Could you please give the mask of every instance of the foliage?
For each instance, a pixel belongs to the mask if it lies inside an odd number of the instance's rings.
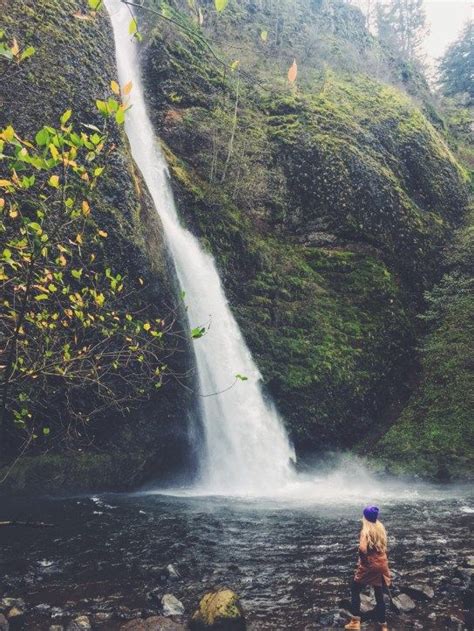
[[[423,0],[390,0],[387,4],[379,2],[376,8],[376,19],[378,38],[386,45],[399,55],[411,62],[418,62],[422,60],[421,46],[427,30],[425,9]]]
[[[439,65],[439,81],[443,94],[447,96],[466,95],[472,104],[474,97],[474,22],[470,21],[465,26],[459,38],[448,48]]]
[[[98,101],[97,106],[104,116],[103,128],[85,124],[80,131],[72,123],[72,110],[66,110],[61,117],[59,128],[45,126],[37,132],[33,141],[21,138],[10,125],[0,133],[1,188],[4,194],[0,201],[3,250],[1,254],[2,312],[0,323],[5,363],[2,367],[2,430],[4,438],[15,424],[28,442],[41,434],[48,438],[51,432],[73,436],[81,433],[92,418],[103,413],[121,412],[143,399],[145,381],[151,381],[159,389],[166,368],[163,338],[169,327],[162,319],[144,320],[140,311],[125,308],[127,302],[136,303],[134,296],[140,293],[140,283],[127,280],[125,271],[103,267],[103,252],[108,236],[96,216],[94,205],[101,179],[114,150],[108,140],[107,128],[113,116],[120,124],[125,106],[112,97],[105,102]],[[81,394],[86,387],[88,395],[85,399]]]
[[[455,478],[471,471],[474,463],[474,430],[472,420],[472,412],[474,408],[474,344],[474,282],[472,275],[474,260],[474,226],[470,223],[459,231],[453,244],[446,253],[443,262],[447,270],[439,284],[426,294],[427,309],[422,318],[427,324],[429,331],[421,346],[422,369],[420,382],[400,418],[377,445],[378,452],[392,470],[420,471],[441,479]]]

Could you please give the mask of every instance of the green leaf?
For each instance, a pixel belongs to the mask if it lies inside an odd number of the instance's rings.
[[[100,7],[102,3],[102,0],[88,0],[88,4],[91,10],[93,11],[97,11]]]
[[[48,295],[43,293],[36,296],[35,299],[37,301],[41,301],[46,300],[50,297]]]
[[[268,31],[266,30],[262,30],[260,34],[261,39],[263,42],[267,42],[268,36]]]
[[[42,431],[44,436],[46,436],[50,434],[50,428],[46,427],[44,427]]]
[[[30,57],[35,53],[35,49],[33,46],[29,46],[23,51],[20,57],[20,61],[24,61],[26,59]]]
[[[249,378],[245,376],[240,374],[236,374],[235,377],[238,380],[243,381],[247,381],[248,379]]]
[[[206,331],[205,327],[197,327],[191,330],[191,337],[194,339],[199,339],[203,337],[206,332]]]
[[[229,0],[215,0],[215,5],[216,9],[218,12],[222,12],[226,7],[228,4]]]
[[[96,100],[96,106],[100,113],[105,114],[103,115],[108,115],[108,110],[106,102],[101,100]]]
[[[123,109],[121,108],[119,108],[116,113],[115,118],[117,124],[123,124],[125,119],[125,114]]]
[[[60,121],[62,125],[65,125],[67,121],[68,121],[72,114],[72,110],[70,109],[69,109],[65,111],[60,118]]]

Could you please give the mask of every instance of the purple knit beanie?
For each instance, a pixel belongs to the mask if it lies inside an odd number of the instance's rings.
[[[370,522],[375,523],[377,520],[379,512],[379,508],[375,506],[368,506],[363,510],[363,514],[366,519]]]

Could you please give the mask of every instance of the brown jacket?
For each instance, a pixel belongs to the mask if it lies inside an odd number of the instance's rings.
[[[391,579],[387,555],[385,552],[379,552],[375,550],[370,550],[366,553],[360,550],[359,553],[359,561],[356,572],[354,577],[354,581],[363,585],[380,586],[384,584],[388,586],[391,584]]]

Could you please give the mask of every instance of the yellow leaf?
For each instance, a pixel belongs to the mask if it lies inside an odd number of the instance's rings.
[[[16,208],[12,208],[9,213],[9,216],[13,219],[14,219],[18,216],[18,212]]]
[[[110,84],[111,88],[113,93],[119,95],[120,93],[120,89],[119,85],[116,81],[112,80]]]
[[[151,326],[148,322],[143,325],[143,329],[146,331],[149,331],[151,327]]]
[[[49,182],[49,185],[55,188],[58,188],[59,186],[59,176],[55,175],[52,175],[49,179],[48,184]]]
[[[76,242],[81,245],[83,244],[83,241],[82,236],[79,232],[76,236]]]
[[[108,234],[107,232],[102,230],[98,230],[98,235],[104,238],[107,238]]]
[[[5,205],[5,200],[4,198],[0,198],[0,209],[4,209],[3,208]]]
[[[19,52],[19,46],[15,37],[13,40],[13,45],[11,49],[11,54],[12,52],[13,56],[17,56]]]
[[[294,61],[288,72],[288,79],[290,83],[294,83],[296,81],[297,75],[298,70],[296,60],[294,60]]]
[[[1,134],[1,136],[4,140],[8,141],[12,141],[15,135],[15,133],[14,128],[10,125],[5,128]]]
[[[129,95],[133,87],[133,85],[132,81],[130,81],[126,83],[123,88],[123,95]]]
[[[62,253],[58,258],[57,260],[60,266],[65,267],[67,264],[67,260]]]
[[[13,185],[13,183],[9,180],[4,179],[0,179],[0,187],[1,187],[5,188]]]
[[[82,205],[82,212],[84,216],[88,216],[89,215],[91,211],[89,203],[88,204],[87,200],[83,200]]]
[[[56,147],[52,144],[50,144],[49,147],[51,154],[54,159],[58,159],[59,155],[59,153]]]

